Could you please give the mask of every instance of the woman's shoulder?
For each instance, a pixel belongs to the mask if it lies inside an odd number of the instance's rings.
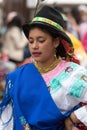
[[[83,70],[87,72],[87,69],[83,66],[77,63],[71,61],[63,60],[62,59],[61,66],[64,66],[64,68],[71,67],[74,69],[78,69]]]

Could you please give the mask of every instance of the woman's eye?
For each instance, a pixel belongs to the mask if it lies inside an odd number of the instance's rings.
[[[30,38],[29,40],[29,44],[33,44],[35,42],[41,43],[45,42],[45,39],[41,38],[39,38],[36,40]]]
[[[30,44],[34,43],[32,42],[34,41],[29,41]]]
[[[29,42],[31,45],[34,41],[33,40],[29,40]]]
[[[45,42],[45,40],[43,39],[39,39],[40,44],[41,43]]]

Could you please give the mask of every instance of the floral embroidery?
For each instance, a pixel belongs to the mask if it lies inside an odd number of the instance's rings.
[[[65,69],[65,72],[69,72],[73,71],[73,68],[69,66]]]
[[[82,75],[81,79],[85,81],[86,83],[87,81],[87,76],[86,75]]]
[[[11,79],[10,81],[9,79],[8,84],[9,90],[13,85]]]
[[[26,120],[22,115],[20,118],[20,121],[24,129],[25,130],[30,130],[29,124],[28,124]]]

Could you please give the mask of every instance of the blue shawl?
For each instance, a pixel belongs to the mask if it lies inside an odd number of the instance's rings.
[[[4,109],[3,108],[11,101],[13,102],[13,108],[14,126],[14,130],[28,130],[29,128],[34,130],[63,130],[63,125],[60,127],[58,126],[60,121],[70,114],[70,112],[65,114],[65,115],[62,114],[59,109],[54,102],[49,92],[45,82],[42,77],[41,75],[36,68],[33,63],[31,63],[20,67],[13,72],[12,72],[7,75],[6,84],[6,88],[4,97],[2,103],[0,104],[0,108]]]

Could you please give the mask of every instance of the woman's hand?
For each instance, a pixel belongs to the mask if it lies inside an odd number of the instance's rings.
[[[80,122],[77,118],[74,113],[71,113],[71,115],[65,119],[65,130],[79,130],[79,129],[75,127],[75,124]]]
[[[80,130],[78,128],[74,127],[73,126],[72,130]]]
[[[71,115],[65,119],[65,130],[87,130],[87,126],[86,126],[82,123],[81,122],[76,116],[74,112],[72,113],[71,114]],[[75,128],[75,126],[76,126],[76,127]]]
[[[69,118],[68,116],[65,120],[65,130],[75,130],[73,129],[74,125]]]
[[[73,123],[72,123],[69,118],[68,116],[65,120],[65,130],[79,130],[79,129],[75,127]]]
[[[71,112],[70,118],[74,124],[80,123],[80,121],[76,116],[74,112],[72,114]]]

